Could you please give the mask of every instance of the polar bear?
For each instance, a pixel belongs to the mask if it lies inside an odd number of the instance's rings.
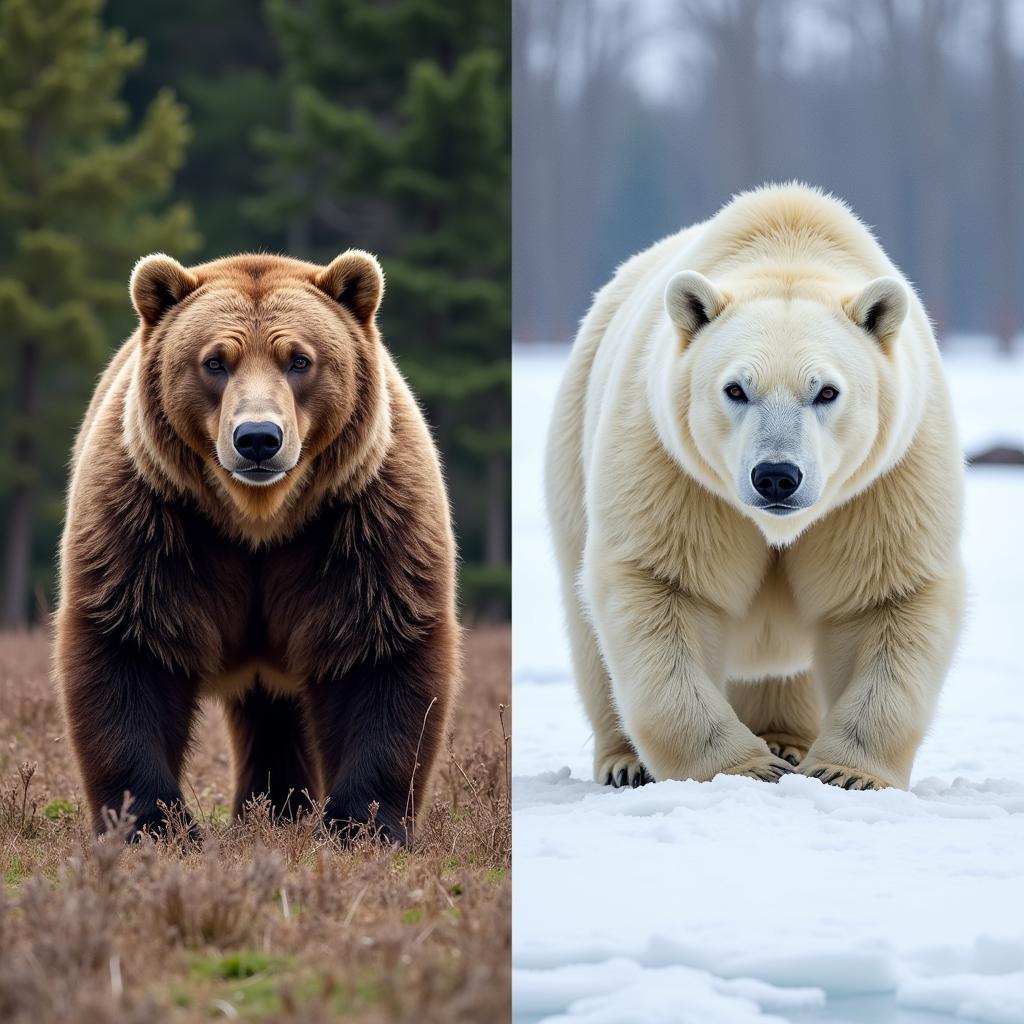
[[[962,620],[964,583],[959,550],[963,494],[963,464],[948,391],[927,316],[915,292],[844,202],[802,184],[786,184],[739,195],[710,220],[681,231],[628,260],[597,295],[580,328],[554,410],[547,451],[546,495],[563,589],[576,681],[595,736],[595,780],[618,787],[665,779],[707,780],[721,772],[774,780],[793,769],[845,789],[904,787],[953,654]]]

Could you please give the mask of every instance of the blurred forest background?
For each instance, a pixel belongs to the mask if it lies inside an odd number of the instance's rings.
[[[841,195],[875,231],[891,257],[913,279],[941,333],[986,334],[1008,353],[1024,319],[1024,160],[1022,80],[1024,52],[1024,0],[536,0],[513,0],[513,330],[517,340],[568,341],[595,291],[623,259],[659,238],[712,215],[734,192],[774,180],[801,179]]]
[[[462,598],[471,617],[505,617],[509,594],[510,294],[509,11],[507,3],[479,0],[179,0],[172,4],[103,0],[0,0],[0,529],[2,572],[0,626],[20,628],[51,604],[68,453],[97,374],[134,324],[127,283],[135,259],[156,249],[193,263],[243,250],[275,251],[324,262],[351,245],[380,255],[389,282],[380,320],[384,336],[419,395],[443,451],[463,561]]]

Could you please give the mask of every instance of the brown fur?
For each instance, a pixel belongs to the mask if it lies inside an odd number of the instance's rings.
[[[251,796],[267,792],[282,811],[303,805],[302,791],[327,798],[332,822],[365,821],[372,801],[387,835],[405,840],[407,807],[419,806],[445,731],[458,676],[458,631],[454,607],[455,555],[447,502],[436,451],[417,405],[387,352],[373,323],[383,281],[374,258],[352,250],[324,268],[276,256],[238,256],[187,269],[164,256],[149,257],[136,268],[131,289],[141,325],[115,356],[98,386],[75,447],[62,556],[56,663],[71,735],[96,827],[130,790],[139,827],[160,823],[158,803],[181,804],[181,778],[194,717],[202,696],[215,695],[226,702],[237,771],[236,814]],[[238,418],[262,418],[271,408],[298,460],[280,480],[262,487],[238,481],[223,455]],[[289,368],[298,351],[312,358],[303,374]],[[211,352],[229,368],[223,375],[205,368]]]

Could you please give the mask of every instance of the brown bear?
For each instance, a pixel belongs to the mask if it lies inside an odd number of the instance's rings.
[[[383,835],[405,843],[445,733],[458,678],[459,638],[455,607],[455,548],[438,456],[422,414],[374,325],[384,279],[375,257],[352,249],[324,267],[278,256],[240,255],[189,268],[160,253],[141,260],[131,277],[131,297],[140,322],[99,381],[75,445],[61,558],[61,595],[56,630],[56,671],[75,753],[97,831],[130,792],[136,831],[161,828],[165,806],[183,809],[181,777],[199,702],[209,696],[224,703],[236,772],[235,815],[253,795],[268,794],[277,813],[293,814],[311,798],[326,798],[327,823],[346,832],[367,820],[371,803]]]

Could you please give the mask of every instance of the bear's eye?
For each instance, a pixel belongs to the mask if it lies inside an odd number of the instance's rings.
[[[835,387],[829,386],[824,386],[815,398],[815,404],[827,404],[832,402],[838,397],[839,393]]]
[[[218,358],[212,357],[206,360],[205,360],[203,364],[206,369],[212,373],[220,373],[225,372],[225,368],[222,362]]]
[[[727,397],[736,402],[746,403],[748,400],[746,393],[740,385],[736,383],[731,383],[726,386],[724,390]]]
[[[304,356],[297,356],[292,362],[290,369],[294,371],[301,372],[305,371],[310,367],[311,363],[310,359]]]

